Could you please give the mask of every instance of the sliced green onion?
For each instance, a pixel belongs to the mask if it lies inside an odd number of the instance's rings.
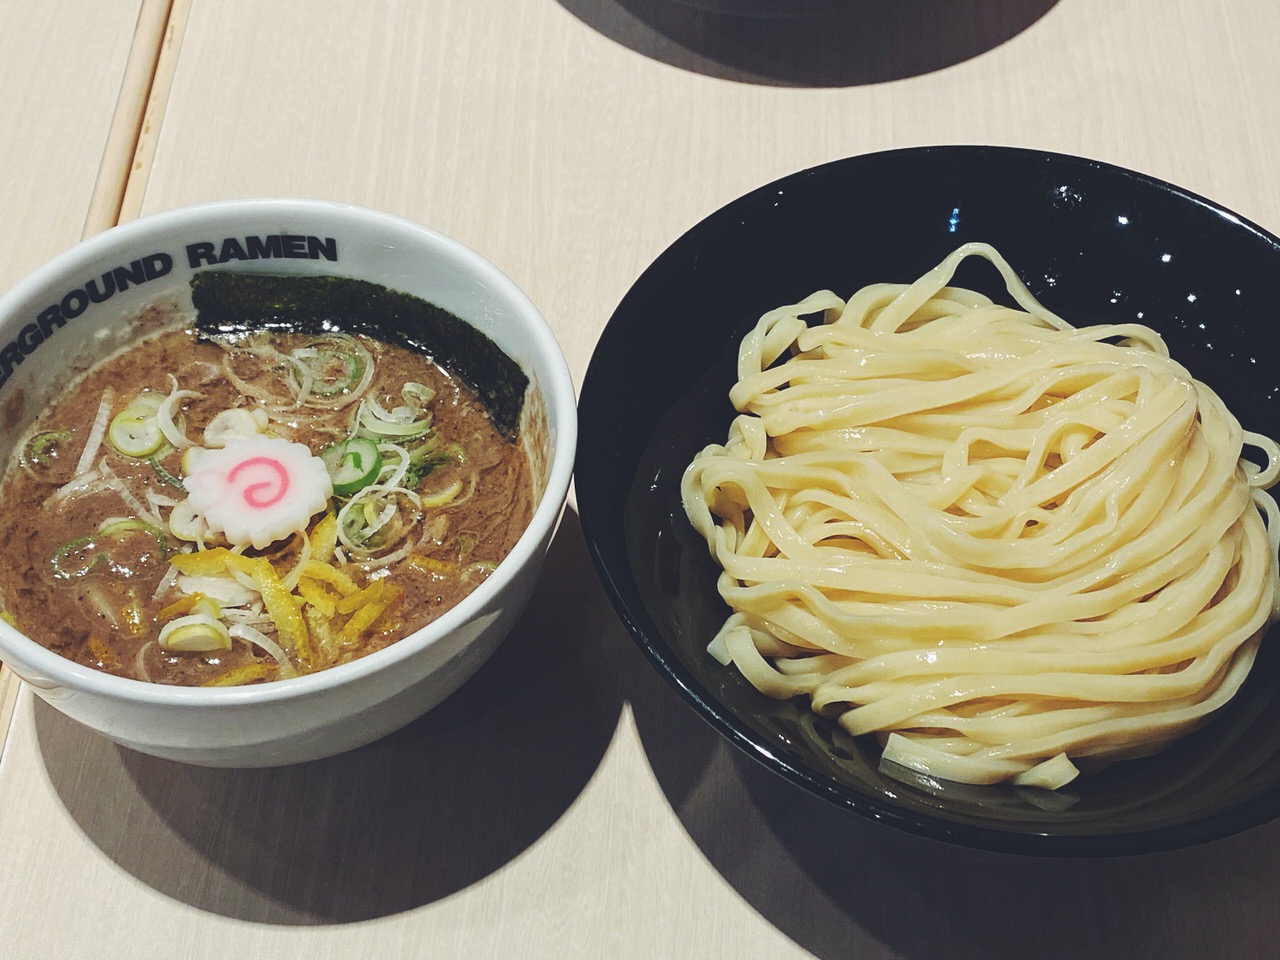
[[[364,499],[353,499],[338,513],[339,527],[339,539],[351,549],[363,549],[376,534],[395,516],[396,508],[394,501],[383,497],[376,498],[372,497]]]
[[[110,518],[101,524],[97,537],[110,537],[136,531],[147,533],[155,540],[162,558],[167,558],[172,551],[164,530],[152,523],[132,517]]]
[[[401,394],[406,403],[412,404],[416,403],[420,407],[424,406],[435,397],[436,390],[426,385],[412,381],[408,381],[403,385]]]
[[[403,485],[415,490],[435,468],[452,462],[461,463],[466,462],[466,453],[464,448],[456,442],[441,444],[437,434],[411,451],[409,465]]]
[[[73,437],[73,431],[68,429],[41,432],[33,436],[27,445],[24,456],[27,463],[35,466],[44,467],[51,465],[58,455],[58,447]]]
[[[127,456],[139,459],[148,458],[164,445],[165,439],[157,415],[164,398],[152,392],[144,391],[111,420],[107,435],[113,447]]]
[[[421,411],[406,407],[398,407],[393,411],[388,411],[375,401],[365,399],[361,404],[358,420],[360,434],[377,438],[403,441],[423,436],[431,430],[432,418],[429,412],[419,419],[415,415]]]
[[[80,477],[90,471],[106,434],[110,415],[110,410],[114,400],[114,390],[107,386],[103,391],[94,420],[74,472],[75,477]]]
[[[331,351],[321,351],[319,358],[323,362],[313,386],[313,392],[322,396],[329,396],[349,389],[360,380],[363,372],[363,363],[360,357],[354,354],[341,354]],[[322,374],[330,372],[335,365],[341,371],[340,375],[327,377]]]
[[[209,652],[232,649],[231,635],[225,624],[205,613],[197,613],[177,618],[168,623],[161,629],[158,639],[159,646],[169,650],[184,652]]]
[[[231,635],[261,648],[277,662],[278,669],[278,679],[287,679],[297,675],[297,671],[284,649],[277,643],[260,631],[247,624],[235,624],[230,629]]]
[[[204,395],[195,391],[179,389],[178,381],[173,375],[169,374],[171,389],[169,394],[163,398],[156,412],[156,421],[165,439],[175,448],[182,449],[191,445],[191,441],[185,435],[185,426],[181,414],[175,412],[180,401],[187,399],[200,399]]]
[[[382,465],[382,457],[377,445],[371,439],[355,437],[328,447],[321,451],[320,458],[327,468],[336,494],[343,495],[352,494],[375,482],[378,478]]]
[[[462,481],[456,479],[442,490],[430,495],[424,495],[421,499],[421,505],[426,508],[436,508],[445,506],[454,501],[462,490]]]
[[[265,409],[258,407],[253,409],[237,408],[224,409],[215,415],[205,427],[203,435],[205,446],[219,448],[225,446],[230,439],[257,436],[263,432],[268,422]]]
[[[171,533],[180,540],[200,544],[209,531],[203,519],[190,504],[189,500],[181,500],[171,510],[168,520],[168,526]]]
[[[96,534],[90,534],[65,542],[56,549],[50,561],[56,579],[70,579],[86,575],[97,567],[106,562],[106,555],[95,549],[86,549],[96,547]],[[72,559],[80,561],[73,564]],[[81,557],[74,556],[83,552]]]
[[[379,475],[378,483],[390,487],[400,486],[408,471],[410,464],[410,454],[404,447],[389,441],[383,441],[378,444],[378,448],[383,457],[383,465]]]
[[[293,357],[301,361],[311,375],[310,392],[323,397],[333,396],[353,389],[363,379],[367,360],[355,349],[354,342],[340,334],[312,341],[293,352]]]
[[[180,489],[184,489],[183,482],[165,469],[160,463],[157,458],[153,456],[148,461],[159,478],[164,483],[170,486]]]
[[[98,532],[98,536],[107,536],[134,531],[145,531],[155,538],[164,556],[168,556],[170,548],[163,531],[155,525],[133,517],[119,517],[106,519],[100,527]]]
[[[416,530],[421,511],[420,499],[417,494],[403,487],[388,488],[380,484],[373,484],[356,493],[337,513],[338,538],[343,547],[362,560],[380,562],[384,558],[374,558],[375,551],[388,549]],[[406,554],[412,543],[405,543],[402,549]]]
[[[49,560],[56,579],[70,579],[84,576],[108,561],[106,550],[101,544],[103,540],[136,531],[146,532],[156,539],[162,557],[168,557],[171,549],[163,531],[154,525],[132,517],[106,519],[96,533],[72,539],[59,546]]]

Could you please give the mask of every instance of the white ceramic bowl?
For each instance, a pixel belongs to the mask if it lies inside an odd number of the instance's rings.
[[[462,244],[413,222],[351,205],[291,199],[222,202],[175,210],[114,228],[79,245],[47,264],[0,299],[0,455],[6,462],[24,427],[77,366],[104,354],[142,307],[162,297],[188,298],[192,261],[220,255],[227,237],[248,248],[245,238],[281,238],[255,244],[259,259],[234,262],[235,269],[278,274],[329,274],[363,279],[420,297],[458,316],[491,338],[530,377],[525,416],[534,416],[531,453],[538,493],[531,522],[514,549],[482,585],[439,619],[391,646],[353,662],[298,678],[239,688],[186,688],[147,683],[104,674],[59,656],[0,621],[0,658],[55,708],[120,744],[157,756],[210,766],[268,766],[300,762],[341,752],[375,740],[419,716],[457,689],[493,653],[528,601],[563,509],[571,475],[576,437],[576,409],[571,377],[555,336],[530,300],[498,269]],[[96,304],[85,294],[86,283],[120,266],[148,279]]]

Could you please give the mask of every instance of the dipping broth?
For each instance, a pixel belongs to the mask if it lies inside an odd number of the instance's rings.
[[[29,637],[68,658],[111,674],[169,685],[233,685],[285,678],[334,666],[379,650],[430,623],[476,588],[513,547],[531,517],[533,494],[528,460],[519,439],[497,429],[473,389],[423,353],[363,335],[278,331],[213,335],[192,330],[190,319],[156,306],[143,325],[167,328],[92,368],[51,403],[21,442],[4,476],[0,538],[9,554],[0,576],[5,616]]]

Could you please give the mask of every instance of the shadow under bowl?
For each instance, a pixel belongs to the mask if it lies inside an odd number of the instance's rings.
[[[1243,218],[1169,183],[1093,160],[1015,148],[939,145],[848,158],[786,177],[735,200],[685,233],[647,269],[620,303],[596,347],[581,393],[576,485],[579,508],[593,560],[618,614],[646,656],[687,702],[737,747],[797,785],[854,812],[924,836],[995,851],[1054,856],[1117,856],[1177,848],[1217,838],[1266,822],[1280,813],[1280,658],[1268,636],[1245,686],[1211,721],[1158,755],[1090,771],[1060,791],[956,785],[881,764],[876,742],[852,738],[797,700],[782,702],[766,698],[704,651],[729,611],[716,591],[717,567],[684,516],[678,489],[682,470],[704,444],[723,441],[734,412],[727,399],[739,341],[765,311],[826,287],[845,297],[870,282],[911,282],[964,242],[984,241],[1000,249],[1041,302],[1076,325],[1138,321],[1159,330],[1176,358],[1219,393],[1247,429],[1268,433],[1280,418],[1280,377],[1274,307],[1280,300],[1280,240]],[[1000,277],[985,264],[965,262],[955,282],[1008,303]]]

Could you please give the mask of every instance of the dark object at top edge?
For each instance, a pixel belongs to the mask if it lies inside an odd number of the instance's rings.
[[[464,380],[477,394],[495,427],[506,437],[515,439],[528,378],[522,369],[489,338],[453,314],[418,297],[363,280],[332,276],[281,276],[210,270],[198,272],[191,279],[192,299],[197,312],[194,325],[199,332],[224,334],[283,328],[316,335],[337,330],[391,342],[430,357]]]

